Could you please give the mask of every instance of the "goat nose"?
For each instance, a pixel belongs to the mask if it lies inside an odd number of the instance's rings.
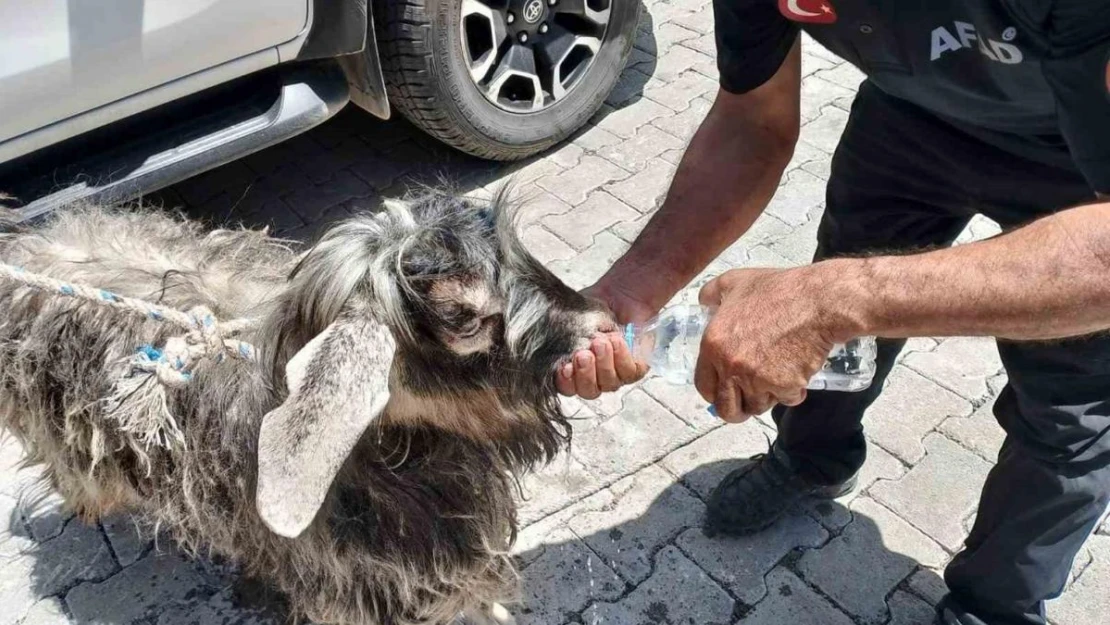
[[[584,321],[587,329],[592,333],[596,332],[605,333],[617,331],[618,327],[616,321],[613,315],[609,310],[603,311],[593,311],[586,313]]]

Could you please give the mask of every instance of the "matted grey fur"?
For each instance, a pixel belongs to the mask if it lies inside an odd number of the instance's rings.
[[[147,446],[141,433],[126,430],[128,404],[104,403],[139,344],[158,344],[179,332],[156,321],[0,280],[0,427],[15,435],[49,482],[86,519],[129,508],[170,532],[188,552],[225,555],[286,593],[294,613],[321,622],[360,625],[440,624],[513,595],[517,578],[509,551],[516,529],[513,482],[516,475],[552,458],[570,436],[554,390],[554,368],[596,331],[613,328],[608,315],[547,272],[519,243],[503,198],[475,203],[436,192],[337,224],[314,247],[299,256],[293,245],[247,229],[206,232],[197,223],[154,211],[75,207],[32,229],[20,229],[0,215],[0,262],[185,310],[203,304],[221,318],[258,317],[261,325],[241,337],[258,348],[260,362],[202,360],[187,387],[167,390],[170,410],[183,432],[183,443]]]

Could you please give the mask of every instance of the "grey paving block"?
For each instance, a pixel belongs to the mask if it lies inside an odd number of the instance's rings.
[[[498,176],[486,184],[487,190],[493,191],[507,184],[519,191],[526,189],[536,180],[549,175],[553,175],[564,170],[551,160],[541,157],[537,157],[532,159],[510,164],[504,167]]]
[[[970,415],[973,406],[966,400],[902,365],[896,365],[887,380],[881,394],[865,415],[863,425],[869,438],[907,463],[914,464],[926,455],[922,442],[925,436],[948,417]]]
[[[65,613],[60,601],[56,598],[45,598],[34,604],[26,614],[22,621],[18,621],[19,625],[68,625],[72,622]]]
[[[675,45],[664,54],[659,57],[652,76],[669,83],[675,81],[685,72],[692,70],[704,72],[711,67],[713,71],[705,74],[713,79],[717,78],[709,73],[716,72],[716,62],[714,58],[702,52],[680,45]]]
[[[831,161],[831,156],[820,150],[806,143],[800,141],[796,144],[791,159],[783,171],[789,172],[805,164],[820,161]]]
[[[891,618],[887,625],[933,625],[936,617],[935,607],[908,593],[901,591],[896,591],[891,597],[888,602]]]
[[[803,78],[810,76],[822,70],[826,70],[835,67],[833,63],[817,55],[803,49],[801,65],[802,73]]]
[[[741,466],[742,462],[754,455],[767,452],[768,441],[774,439],[774,433],[753,419],[742,424],[722,426],[702,436],[692,443],[672,452],[661,461],[661,465],[684,482],[703,499],[707,499],[714,488],[729,472]]]
[[[818,74],[821,78],[829,81],[853,92],[857,89],[859,85],[866,77],[862,72],[850,63],[841,63],[833,68],[822,71]]]
[[[1096,535],[1089,540],[1087,546],[1093,556],[1091,562],[1069,589],[1058,599],[1049,603],[1048,614],[1053,622],[1062,625],[1104,625],[1110,612],[1110,595],[1107,591],[1110,586],[1110,537]]]
[[[82,623],[130,623],[138,619],[154,616],[173,603],[206,591],[206,578],[200,574],[194,564],[184,560],[179,555],[150,555],[102,583],[83,583],[67,593],[65,600],[75,620]]]
[[[804,170],[824,180],[828,181],[831,176],[831,159],[822,159],[805,163],[800,167]]]
[[[850,493],[834,500],[808,500],[803,505],[822,525],[831,530],[839,530],[847,525],[852,519],[852,514],[848,506],[855,499],[866,492],[874,484],[881,480],[898,480],[907,472],[905,465],[895,457],[878,446],[870,444],[867,451],[867,459],[859,474],[857,488]]]
[[[585,154],[585,150],[577,144],[571,143],[564,143],[546,153],[546,158],[550,160],[563,169],[570,169],[576,166],[580,163],[581,157]]]
[[[981,458],[938,434],[927,436],[924,442],[928,455],[900,480],[895,482],[881,482],[870,489],[871,495],[903,518],[951,551],[956,551],[961,547],[966,533],[961,523],[975,508],[990,465]]]
[[[35,561],[31,554],[36,545],[28,538],[9,534],[5,536],[0,533],[0,561],[3,565],[0,569],[0,607],[4,608],[0,614],[0,622],[17,623],[28,614],[42,596],[34,590]]]
[[[709,405],[692,386],[670,383],[659,377],[651,377],[642,384],[645,391],[684,421],[699,432],[707,432],[722,426],[726,423],[708,412]]]
[[[552,463],[527,475],[521,480],[522,498],[518,506],[518,516],[520,524],[527,525],[565,507],[602,487],[603,481],[593,474],[581,463],[565,453],[561,453]]]
[[[41,542],[51,539],[60,535],[68,522],[73,519],[73,511],[68,509],[63,498],[55,492],[51,490],[35,494],[29,494],[22,499],[21,511],[24,519],[29,526],[34,539]]]
[[[770,528],[758,534],[742,537],[706,537],[700,528],[693,528],[680,535],[676,544],[690,558],[747,605],[754,605],[767,595],[768,589],[763,579],[785,556],[798,547],[814,548],[824,543],[828,538],[828,532],[807,515],[793,514],[785,517]]]
[[[84,581],[100,581],[114,573],[118,568],[98,527],[94,525],[87,525],[78,520],[74,520],[67,524],[59,536],[35,546],[24,553],[22,557],[30,558],[32,562],[32,588],[38,596],[50,596],[58,594]]]
[[[954,244],[959,245],[981,240],[1001,234],[1002,230],[998,223],[985,216],[980,214],[976,214],[957,238]]]
[[[985,337],[957,337],[943,340],[937,348],[927,353],[910,354],[903,361],[905,365],[968,399],[982,399],[989,394],[988,380],[1002,371],[1002,365],[993,339]]]
[[[604,107],[593,117],[593,124],[624,139],[631,139],[639,128],[658,119],[674,115],[673,111],[662,105],[648,99],[641,99],[623,108],[617,109],[610,107]]]
[[[624,386],[616,391],[605,393],[595,400],[582,400],[583,404],[589,411],[603,418],[595,422],[586,422],[581,425],[576,425],[576,432],[582,433],[593,426],[602,422],[607,418],[620,414],[624,409],[625,397],[640,386],[638,384]]]
[[[673,22],[667,22],[656,25],[652,32],[638,38],[636,46],[646,52],[660,56],[666,55],[674,46],[684,41],[698,37],[700,33]]]
[[[653,120],[652,125],[661,129],[685,142],[689,141],[700,126],[713,103],[704,97],[691,100],[690,106],[681,113]]]
[[[631,243],[635,240],[651,218],[653,214],[645,214],[632,221],[626,221],[615,224],[609,230],[617,237],[626,242]],[[662,156],[665,158],[666,154]]]
[[[534,225],[539,225],[543,218],[552,215],[564,214],[572,209],[572,206],[537,186],[533,184],[523,186],[514,192],[516,214],[520,227],[525,228]],[[560,168],[555,171],[562,171]]]
[[[638,389],[631,392],[625,397],[623,410],[620,414],[605,421],[596,427],[576,437],[571,451],[572,455],[588,467],[590,472],[605,481],[615,480],[655,461],[696,436],[695,430],[675,416],[643,391]]]
[[[281,625],[289,621],[278,614],[242,606],[236,599],[232,591],[226,590],[206,599],[189,601],[183,604],[172,606],[157,619],[156,625]]]
[[[750,248],[747,259],[742,266],[744,267],[763,268],[790,268],[798,266],[798,263],[786,258],[775,252],[766,246],[762,245]]]
[[[820,549],[807,551],[798,562],[797,569],[804,579],[830,597],[844,610],[868,623],[882,623],[887,615],[885,596],[911,574],[919,563],[929,566],[940,566],[948,556],[941,546],[890,511],[867,498],[860,498],[851,504],[854,518],[841,534]]]
[[[22,468],[23,456],[23,450],[13,437],[0,431],[0,495],[6,495],[14,499],[19,499],[35,482],[41,474],[41,470],[36,467],[30,468]]]
[[[668,150],[659,156],[659,158],[668,163],[675,166],[679,166],[684,155],[685,151],[684,149]]]
[[[788,234],[768,244],[769,249],[774,252],[798,265],[805,265],[811,263],[817,248],[817,234],[823,209],[819,208],[810,212],[810,220],[798,227]]]
[[[675,167],[669,163],[658,158],[653,158],[642,171],[626,179],[607,185],[606,190],[630,206],[643,213],[651,212],[660,206],[666,194],[674,173]]]
[[[605,104],[615,108],[620,108],[630,104],[643,97],[646,85],[652,80],[650,76],[642,71],[634,64],[629,64],[622,72],[616,84],[605,99]]]
[[[811,219],[811,214],[823,204],[825,199],[825,181],[803,170],[795,169],[786,176],[765,211],[789,225],[794,227],[802,225]]]
[[[659,625],[665,623],[676,625],[726,625],[732,621],[734,602],[722,588],[672,545],[665,548],[657,555],[653,575],[620,601],[613,603],[594,603],[583,615],[584,622],[594,625]]]
[[[10,548],[18,550],[17,542],[30,536],[19,511],[20,507],[17,500],[6,495],[0,494],[0,555],[7,553],[6,549]]]
[[[593,156],[583,156],[577,166],[554,175],[537,179],[536,184],[570,205],[576,206],[584,202],[592,191],[608,183],[626,178],[630,175],[622,169],[603,159]]]
[[[654,158],[667,151],[684,147],[684,142],[652,125],[648,124],[638,129],[633,137],[618,144],[604,148],[597,153],[613,163],[630,172],[638,172],[643,170]]]
[[[611,496],[611,501],[601,509],[580,511],[568,520],[566,525],[626,580],[635,585],[646,579],[652,571],[652,556],[685,529],[699,524],[704,512],[704,505],[669,474],[656,466],[650,466],[628,477],[621,479],[607,489]]]
[[[618,223],[634,221],[642,215],[605,191],[595,191],[583,202],[564,214],[548,216],[541,221],[544,227],[577,250],[584,250],[593,244],[595,236],[600,232]]]
[[[525,247],[542,263],[548,263],[559,260],[568,260],[576,255],[577,251],[551,232],[541,226],[532,226],[523,230],[520,234],[520,238]]]
[[[943,572],[939,569],[922,568],[909,577],[908,588],[915,594],[934,606],[939,603],[948,592],[946,585],[943,579]]]
[[[587,151],[593,153],[613,145],[621,143],[623,139],[612,133],[604,129],[595,126],[587,125],[574,136],[572,140],[575,144]]]
[[[124,567],[130,566],[146,553],[152,546],[152,529],[140,524],[141,522],[129,515],[120,514],[102,520],[101,524],[119,564]]]
[[[939,428],[941,432],[977,454],[985,460],[992,463],[996,462],[997,458],[1005,437],[1005,432],[998,423],[993,413],[993,401],[989,401],[976,409],[970,416],[962,417],[951,417],[945,420]]]
[[[520,604],[510,607],[518,620],[518,625],[546,625],[565,622],[594,602],[600,600],[612,601],[621,596],[625,590],[625,582],[581,541],[572,539],[567,542],[552,545],[522,573],[522,600]]]
[[[784,568],[777,568],[767,576],[768,596],[740,621],[745,625],[783,625],[790,624],[853,625],[853,621],[808,587],[796,577]]]
[[[711,34],[706,34],[694,39],[689,40],[682,43],[683,47],[691,48],[708,56],[713,58],[717,58],[717,48],[715,35]],[[704,74],[704,72],[697,72]]]
[[[845,62],[843,59],[837,56],[811,37],[808,33],[802,32],[802,48],[805,54],[813,54],[831,62],[832,64],[837,65]]]
[[[801,131],[800,139],[827,153],[832,154],[836,148],[847,124],[848,114],[842,110],[831,106],[825,106],[815,118],[804,125]],[[814,76],[805,80],[815,80]]]
[[[712,5],[706,4],[696,11],[689,14],[677,16],[673,18],[672,22],[686,28],[704,34],[713,34],[715,25]]]
[[[830,105],[839,98],[849,97],[854,93],[822,78],[818,75],[811,75],[804,78],[801,85],[801,120],[803,124],[807,124],[820,116],[822,109]],[[828,142],[822,142],[819,146],[826,154],[832,154]]]
[[[655,1],[648,0],[643,3],[644,9],[642,13],[642,26],[658,28],[668,22],[677,20],[692,13],[697,7],[691,3],[679,1],[675,2]]]
[[[643,92],[644,96],[667,107],[676,112],[681,112],[687,110],[693,101],[702,96],[714,94],[718,88],[718,84],[702,74],[692,70],[684,73],[671,82],[654,81],[645,88]]]
[[[613,492],[606,488],[585,497],[567,507],[530,524],[519,531],[512,552],[521,567],[525,568],[545,553],[548,546],[561,544],[578,538],[568,525],[569,521],[582,514],[611,508],[614,498]]]
[[[566,261],[556,261],[551,263],[549,267],[553,273],[569,286],[576,289],[581,289],[591,285],[597,281],[627,249],[629,244],[608,232],[601,232],[596,236],[592,245],[575,257]]]

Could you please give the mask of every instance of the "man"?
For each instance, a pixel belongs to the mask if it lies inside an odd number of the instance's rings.
[[[608,304],[623,322],[649,317],[754,222],[776,189],[799,134],[800,28],[870,77],[861,87],[833,161],[816,260],[812,266],[786,270],[734,270],[705,285],[700,299],[720,307],[705,335],[696,377],[697,390],[731,423],[773,408],[779,436],[769,453],[726,477],[710,498],[707,521],[719,531],[741,534],[764,530],[803,497],[840,495],[851,489],[867,454],[860,418],[879,393],[906,336],[994,335],[1010,380],[993,409],[1008,437],[990,474],[965,548],[945,570],[950,593],[938,609],[941,622],[971,624],[1045,623],[1044,602],[1063,589],[1072,560],[1108,504],[1110,485],[1110,336],[1099,331],[1110,328],[1110,205],[1096,200],[1110,189],[1110,3],[1091,0],[944,0],[914,3],[885,0],[714,0],[721,91],[682,159],[665,202],[630,249],[590,291]],[[872,388],[859,394],[803,391],[833,343],[864,334],[880,336],[879,370]],[[557,376],[561,392],[591,397],[636,379],[639,371],[619,339],[599,338]],[[989,216],[1011,232],[984,242],[921,254],[920,249],[948,246],[976,212]]]

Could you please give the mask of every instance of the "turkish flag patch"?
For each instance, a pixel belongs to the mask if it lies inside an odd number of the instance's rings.
[[[778,0],[778,7],[782,15],[793,21],[806,23],[825,24],[830,24],[837,21],[837,15],[829,0]]]

